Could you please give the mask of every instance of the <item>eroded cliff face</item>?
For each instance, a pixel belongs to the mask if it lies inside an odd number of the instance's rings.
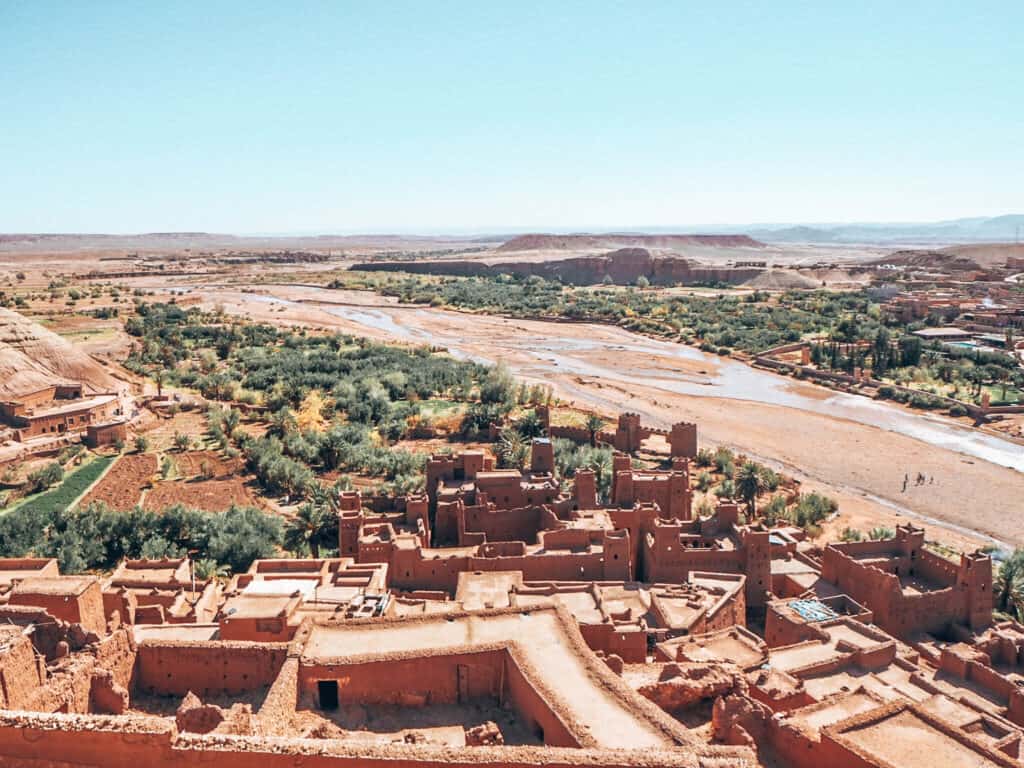
[[[0,307],[0,399],[6,399],[60,382],[81,382],[93,390],[106,391],[117,389],[117,382],[101,364],[63,338],[16,312]]]
[[[764,270],[757,267],[732,268],[707,266],[693,260],[677,256],[656,256],[645,248],[630,247],[616,250],[602,255],[582,256],[542,261],[514,261],[495,263],[476,261],[380,262],[353,265],[352,269],[371,271],[403,271],[412,273],[463,276],[493,276],[501,274],[510,274],[522,276],[538,276],[575,285],[590,285],[602,283],[607,278],[617,285],[633,284],[642,276],[655,285],[667,285],[715,282],[738,284],[757,276]]]
[[[562,250],[636,248],[673,248],[689,246],[734,247],[753,248],[764,247],[764,244],[746,235],[658,234],[591,234],[564,235],[535,233],[521,235],[502,244],[497,250],[506,252],[540,250]]]

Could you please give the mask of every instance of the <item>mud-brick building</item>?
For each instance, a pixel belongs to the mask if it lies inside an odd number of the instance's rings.
[[[69,384],[57,384],[20,395],[16,400],[0,402],[0,421],[14,429],[16,439],[21,441],[42,436],[84,431],[91,425],[109,422],[124,415],[120,397],[112,392],[85,394],[81,383]]]
[[[909,524],[897,527],[895,538],[879,541],[829,544],[824,551],[822,563],[822,578],[872,611],[877,625],[899,638],[909,638],[919,633],[943,634],[955,624],[977,631],[985,630],[992,622],[992,560],[983,553],[962,554],[958,564],[924,548],[924,530]]]

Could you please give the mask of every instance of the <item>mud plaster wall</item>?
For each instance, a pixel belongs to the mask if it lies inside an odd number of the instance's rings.
[[[526,727],[543,736],[544,743],[549,746],[566,747],[580,747],[581,743],[527,677],[513,656],[506,655],[505,671],[506,681],[506,695]]]
[[[189,690],[200,696],[227,693],[240,693],[272,684],[287,656],[287,646],[282,644],[217,643],[213,644],[159,643],[147,642],[139,645],[133,685],[138,689],[152,694],[184,696]]]
[[[113,674],[115,683],[125,688],[129,686],[135,659],[135,648],[126,630],[120,630],[91,649],[71,656],[66,665],[53,672],[43,687],[33,690],[23,702],[24,709],[40,712],[54,712],[60,710],[75,713],[88,713],[90,709],[91,678],[94,670],[105,669]]]
[[[309,743],[262,742],[256,738],[191,736],[175,738],[173,724],[154,718],[87,718],[60,716],[39,718],[7,718],[0,725],[0,754],[4,768],[71,768],[67,757],[74,755],[74,766],[102,766],[106,768],[177,768],[183,765],[215,765],[219,768],[375,768],[471,768],[482,765],[497,768],[569,768],[588,765],[597,768],[633,768],[637,765],[659,765],[668,768],[695,768],[699,765],[755,766],[750,749],[732,747],[706,748],[700,755],[689,749],[658,752],[630,750],[559,750],[532,748],[474,748],[462,750],[398,745],[360,748],[335,742]],[[700,761],[703,754],[715,755],[711,763]]]
[[[271,686],[258,712],[261,731],[266,736],[293,735],[291,721],[298,705],[299,683],[299,657],[291,656],[285,660],[274,682]]]
[[[28,636],[20,636],[0,658],[0,691],[2,691],[2,706],[8,709],[24,709],[33,694],[45,682],[45,668],[37,658],[35,651]]]
[[[339,702],[346,703],[377,704],[408,706],[465,703],[473,699],[498,698],[501,691],[506,653],[503,649],[476,653],[465,653],[414,658],[338,664],[325,663],[302,665],[299,672],[300,693],[316,702],[317,681],[337,680]]]
[[[592,650],[620,656],[627,663],[645,663],[647,654],[647,633],[630,628],[625,631],[618,629],[610,622],[600,624],[580,624],[579,628],[586,642]]]
[[[537,533],[547,522],[542,508],[538,506],[491,510],[486,507],[474,506],[464,508],[465,522],[464,531],[483,533],[489,542],[502,541],[521,541],[531,544],[536,543]],[[460,544],[464,543],[462,539],[460,530]]]

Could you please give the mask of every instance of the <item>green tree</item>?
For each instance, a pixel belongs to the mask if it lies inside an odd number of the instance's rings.
[[[175,432],[173,439],[173,443],[176,449],[180,452],[184,452],[188,450],[191,444],[191,438],[186,434],[179,432]]]
[[[235,573],[241,573],[248,569],[254,560],[273,556],[282,540],[283,526],[280,518],[264,513],[259,509],[248,507],[233,507],[226,512],[213,518],[215,522],[209,540],[209,556],[218,562],[227,566]]]
[[[585,423],[585,427],[589,433],[590,437],[590,443],[591,447],[596,447],[598,435],[603,431],[605,424],[604,419],[594,412],[588,415]]]
[[[1014,551],[1012,555],[1003,562],[994,581],[993,588],[993,595],[995,602],[994,609],[1019,621],[1024,620],[1024,550],[1019,549]]]
[[[529,410],[516,423],[516,430],[526,439],[540,437],[544,434],[544,426],[536,410]]]
[[[511,427],[506,427],[501,430],[497,449],[499,458],[503,466],[518,469],[524,469],[529,453],[529,444],[522,434],[516,429]]]
[[[761,468],[755,462],[747,461],[741,466],[739,471],[736,475],[735,486],[741,499],[746,503],[749,515],[752,519],[756,514],[756,504],[757,498],[765,489]]]
[[[337,513],[331,504],[308,500],[299,507],[295,514],[286,524],[284,534],[284,547],[293,553],[300,554],[308,550],[314,558],[319,558],[321,546],[336,545],[337,521]],[[336,534],[334,540],[330,538],[332,531]]]

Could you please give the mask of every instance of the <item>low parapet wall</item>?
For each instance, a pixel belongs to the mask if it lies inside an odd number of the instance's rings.
[[[183,765],[215,765],[219,768],[376,768],[470,768],[481,765],[499,768],[634,768],[640,765],[656,765],[668,768],[698,768],[714,759],[716,765],[756,766],[752,751],[742,747],[697,747],[685,750],[618,750],[521,747],[479,747],[459,749],[434,745],[361,745],[339,740],[179,734],[172,721],[157,717],[24,714],[0,710],[0,762],[7,768],[55,768],[72,765],[100,768],[179,768]]]

